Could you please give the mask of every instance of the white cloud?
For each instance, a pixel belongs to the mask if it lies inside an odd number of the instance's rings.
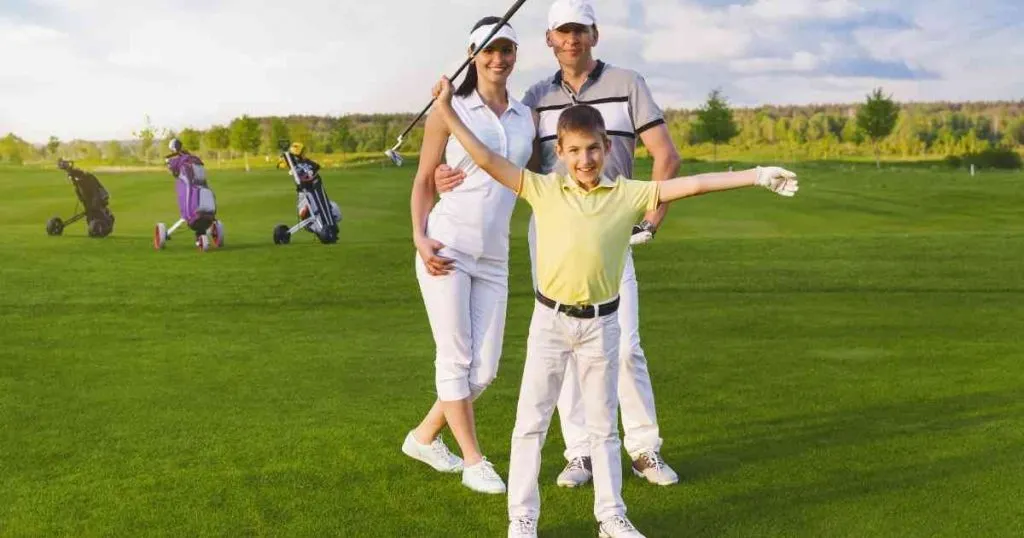
[[[706,62],[737,58],[743,55],[751,41],[751,34],[745,22],[737,19],[730,19],[727,11],[707,9],[693,3],[680,3],[657,0],[646,5],[647,25],[653,30],[643,37],[645,45],[643,50],[644,58],[650,62]]]
[[[839,19],[863,13],[864,9],[851,0],[757,0],[751,4],[739,6],[731,6],[730,11],[732,15],[741,17],[748,16],[757,19],[781,21],[789,21],[809,19]]]
[[[737,73],[755,73],[777,71],[812,71],[820,65],[818,58],[814,54],[804,51],[798,51],[789,58],[759,57],[737,59],[729,62],[730,69]]]
[[[512,0],[368,0],[34,0],[32,14],[18,13],[0,0],[0,53],[5,58],[0,83],[5,103],[0,128],[40,142],[52,133],[63,138],[128,138],[148,113],[157,126],[175,128],[223,123],[240,114],[327,114],[418,111],[429,98],[429,88],[439,74],[452,71],[462,61],[469,27],[482,16],[504,14]],[[860,100],[873,85],[881,85],[901,99],[972,99],[1017,98],[1024,94],[1024,18],[1013,0],[976,0],[971,8],[956,0],[907,0],[899,5],[879,0],[760,0],[723,6],[688,0],[595,0],[601,34],[598,57],[642,71],[663,106],[693,106],[712,88],[721,87],[735,104],[786,103]],[[511,89],[517,95],[538,78],[557,69],[543,38],[548,1],[527,2],[513,21],[522,41]],[[876,70],[899,65],[938,76],[913,81],[874,75]],[[862,24],[873,16],[906,20],[907,24]]]
[[[0,27],[4,32],[6,40],[13,45],[28,46],[38,46],[66,37],[63,33],[53,29],[32,24],[24,25],[12,25],[8,23]]]

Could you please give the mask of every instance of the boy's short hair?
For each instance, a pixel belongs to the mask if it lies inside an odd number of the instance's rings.
[[[590,105],[582,104],[578,104],[565,109],[560,116],[557,125],[557,133],[560,143],[563,135],[570,132],[592,134],[601,138],[606,138],[606,127],[603,118],[598,110]]]

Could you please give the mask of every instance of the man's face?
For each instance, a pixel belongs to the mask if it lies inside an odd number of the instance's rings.
[[[559,159],[563,162],[570,174],[577,182],[590,188],[597,185],[601,175],[606,154],[610,148],[610,144],[606,136],[600,133],[594,133],[567,131],[559,135],[559,140],[556,148]]]
[[[552,48],[560,65],[576,67],[586,65],[592,58],[592,48],[597,45],[598,35],[597,28],[574,23],[570,23],[548,31],[546,37],[548,46]]]

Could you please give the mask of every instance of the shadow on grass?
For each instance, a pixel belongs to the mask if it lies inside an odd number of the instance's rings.
[[[830,413],[806,414],[738,425],[736,437],[691,445],[682,453],[669,454],[669,461],[682,475],[684,487],[737,471],[745,466],[766,466],[774,460],[816,458],[801,468],[800,476],[781,475],[731,494],[700,498],[684,511],[666,512],[642,505],[630,506],[630,515],[641,529],[686,529],[686,535],[720,535],[727,528],[758,528],[799,515],[802,511],[876,495],[926,487],[1000,469],[1018,473],[1021,466],[1020,451],[1007,440],[972,451],[965,447],[949,446],[944,455],[920,436],[956,437],[957,432],[982,428],[992,423],[1019,419],[1024,413],[1024,390],[1016,389],[910,401]],[[916,442],[880,448],[870,460],[836,461],[843,456],[821,456],[831,450],[842,450],[916,438]],[[922,492],[908,502],[925,502],[929,493]],[[824,469],[810,466],[828,457]]]
[[[829,448],[864,445],[910,436],[970,429],[996,421],[1021,417],[1024,388],[1006,391],[965,394],[935,399],[917,400],[830,413],[799,415],[737,426],[743,434],[737,437],[690,445],[685,452],[676,455],[677,463],[689,481],[697,481],[732,471],[741,466],[796,456]]]

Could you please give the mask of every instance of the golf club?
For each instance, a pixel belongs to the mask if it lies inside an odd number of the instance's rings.
[[[472,61],[480,50],[482,50],[489,42],[492,37],[500,30],[527,0],[517,0],[500,20],[482,42],[481,46],[477,47],[462,64],[449,79],[453,81],[461,74]],[[418,122],[429,110],[436,100],[432,98],[430,101],[397,138],[396,144],[385,153],[397,167],[403,165],[403,160],[398,151],[402,144],[405,136],[409,133]]]

